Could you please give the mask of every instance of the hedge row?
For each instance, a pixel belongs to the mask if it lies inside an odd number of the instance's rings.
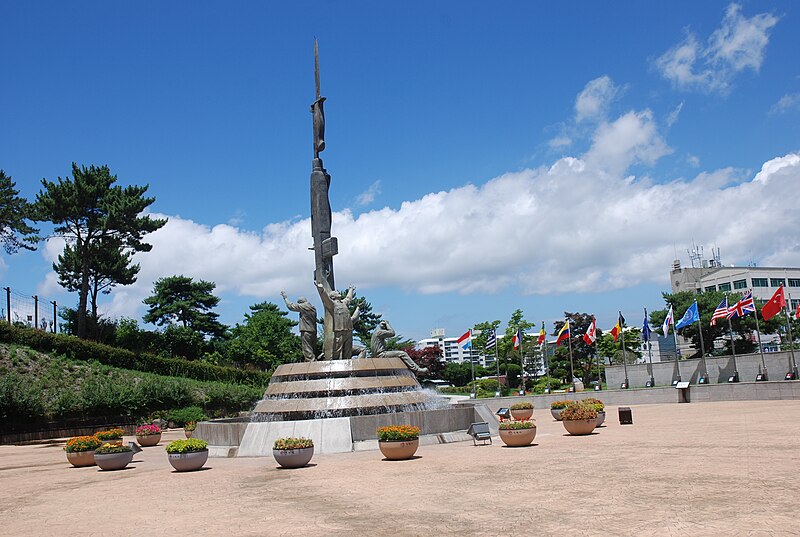
[[[7,428],[16,424],[25,424],[93,417],[125,417],[131,420],[142,420],[155,412],[191,406],[201,407],[206,414],[214,416],[234,415],[243,410],[248,410],[262,397],[262,389],[256,386],[218,382],[207,382],[120,369],[91,362],[82,362],[11,348],[8,358],[0,358],[0,422]]]
[[[0,342],[25,345],[41,352],[57,354],[76,360],[96,361],[110,366],[174,377],[183,377],[206,381],[216,381],[264,387],[268,384],[270,377],[268,373],[249,371],[175,358],[162,357],[146,353],[138,353],[62,334],[56,334],[31,328],[12,325],[0,321]]]

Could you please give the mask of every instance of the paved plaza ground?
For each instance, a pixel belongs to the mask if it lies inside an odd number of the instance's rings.
[[[311,466],[296,470],[278,470],[272,458],[210,459],[204,471],[181,474],[172,472],[162,446],[144,449],[127,470],[110,472],[68,466],[61,445],[0,446],[0,535],[101,535],[105,537],[176,535],[255,536],[310,535],[687,535],[742,535],[759,536],[800,535],[800,401],[748,401],[633,406],[633,426],[619,426],[616,409],[610,407],[607,425],[588,437],[570,437],[547,413],[537,410],[538,433],[533,447],[506,448],[498,438],[492,446],[474,447],[471,442],[421,446],[414,460],[385,462],[378,451],[314,456]],[[170,431],[163,440],[182,438],[182,432]]]

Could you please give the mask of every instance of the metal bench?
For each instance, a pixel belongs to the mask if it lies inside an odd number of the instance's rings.
[[[492,442],[491,433],[487,422],[477,422],[471,424],[467,432],[473,439],[473,444],[477,446],[477,441],[482,441],[484,446],[487,440],[488,440],[491,445]]]

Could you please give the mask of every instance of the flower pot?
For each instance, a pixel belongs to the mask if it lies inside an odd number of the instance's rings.
[[[588,435],[594,430],[597,424],[597,418],[592,419],[578,420],[562,420],[563,425],[569,434],[574,435]]]
[[[66,456],[69,463],[76,467],[83,467],[92,466],[96,465],[94,457],[94,451],[75,451],[71,452],[66,452]]]
[[[192,430],[190,430],[184,429],[184,432],[185,436],[187,439],[192,437],[194,431]]]
[[[208,450],[185,453],[168,453],[168,460],[175,470],[179,472],[200,470],[206,462],[208,458]]]
[[[149,447],[154,446],[158,444],[161,438],[161,433],[156,434],[140,436],[138,435],[136,436],[138,444],[143,447]]]
[[[122,437],[117,438],[102,440],[99,441],[103,444],[120,445],[122,444],[122,443]]]
[[[602,411],[598,412],[597,421],[597,425],[595,426],[600,427],[604,422],[606,417],[606,413],[605,411]]]
[[[507,446],[514,447],[518,447],[530,445],[534,439],[536,434],[536,426],[527,429],[506,430],[502,429],[499,430],[499,435],[501,439]]]
[[[419,439],[417,438],[413,440],[401,441],[379,441],[379,446],[380,450],[386,459],[391,460],[404,460],[412,458],[417,451],[419,444]]]
[[[283,450],[273,449],[273,456],[280,466],[284,468],[299,468],[305,466],[312,458],[314,451],[314,446],[306,448]]]
[[[561,421],[561,417],[560,416],[562,412],[565,409],[561,408],[557,409],[552,409],[551,407],[551,414],[557,421]]]
[[[514,420],[521,421],[528,420],[532,417],[533,413],[533,408],[529,409],[511,409],[510,412]]]
[[[133,451],[126,451],[128,452],[102,454],[98,453],[94,453],[94,458],[97,465],[99,467],[103,470],[119,470],[125,468],[132,460],[134,455]]]

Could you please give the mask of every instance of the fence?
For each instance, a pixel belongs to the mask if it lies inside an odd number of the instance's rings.
[[[10,324],[17,324],[50,332],[57,333],[58,329],[57,310],[57,305],[56,301],[33,295],[27,295],[8,287],[3,287],[5,298],[4,305],[0,307],[0,318],[5,319]]]

